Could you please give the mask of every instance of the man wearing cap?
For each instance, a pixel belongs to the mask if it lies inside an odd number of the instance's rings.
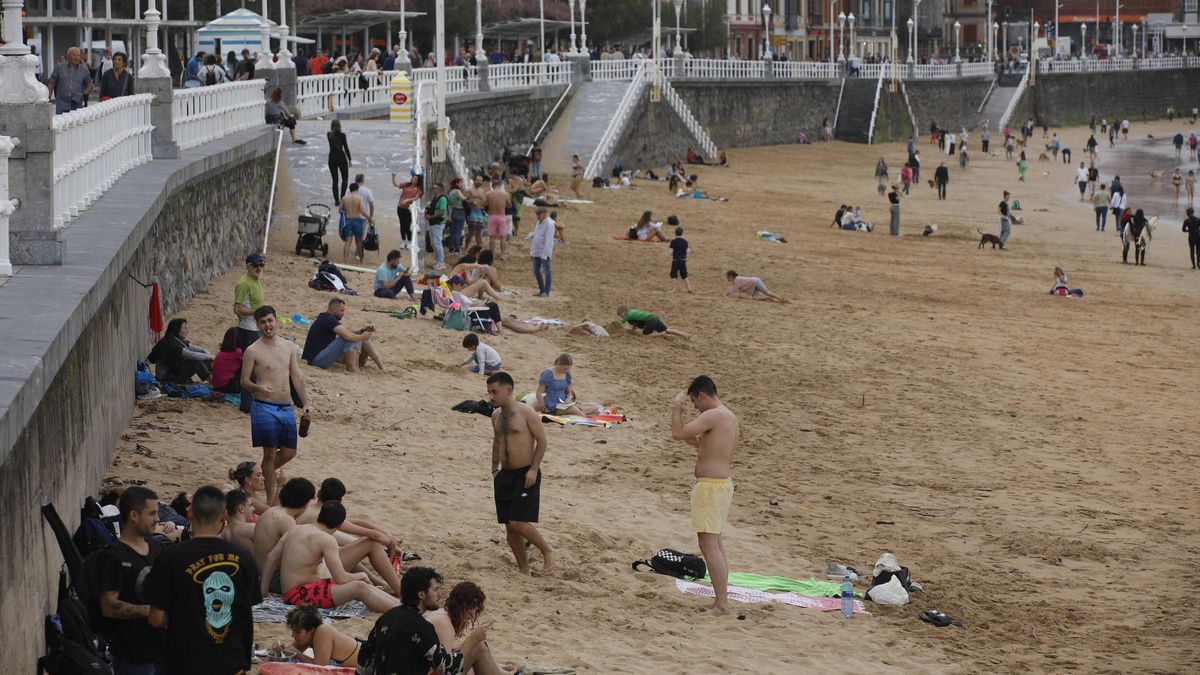
[[[549,297],[551,287],[551,258],[554,245],[555,227],[555,222],[548,214],[546,208],[537,208],[536,213],[538,221],[533,233],[530,248],[530,256],[532,260],[533,271],[539,290],[535,297]]]
[[[1190,207],[1186,209],[1186,217],[1183,223],[1182,230],[1188,234],[1188,244],[1190,257],[1192,265],[1192,269],[1200,269],[1200,218],[1196,218],[1194,208]]]
[[[236,284],[234,294],[234,314],[238,318],[237,341],[238,347],[244,350],[260,338],[254,315],[255,310],[266,302],[260,278],[265,264],[265,257],[256,251],[246,256],[245,260],[247,271]]]

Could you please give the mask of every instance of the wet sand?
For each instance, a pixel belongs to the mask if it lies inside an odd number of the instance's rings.
[[[506,313],[609,322],[619,302],[658,313],[692,340],[573,337],[560,332],[489,339],[524,392],[562,350],[575,356],[575,385],[582,399],[618,405],[631,419],[613,430],[549,427],[540,527],[559,552],[560,570],[548,577],[518,578],[494,514],[487,468],[491,441],[487,419],[451,412],[452,404],[485,396],[482,379],[458,370],[461,335],[424,320],[399,320],[362,310],[395,306],[370,297],[348,298],[350,327],[373,321],[390,369],[357,375],[303,368],[318,414],[287,474],[344,479],[349,510],[387,525],[448,579],[477,581],[488,595],[492,648],[502,662],[537,661],[593,673],[1186,671],[1196,662],[1198,549],[1195,390],[1200,272],[1190,270],[1177,214],[1164,208],[1147,267],[1122,266],[1116,236],[1094,232],[1091,207],[1079,203],[1070,165],[1030,162],[1029,183],[1020,184],[1013,164],[981,157],[972,133],[973,164],[965,173],[952,166],[949,199],[941,203],[923,182],[902,206],[902,238],[887,237],[887,201],[875,193],[874,163],[882,153],[898,177],[904,146],[813,145],[730,150],[731,169],[697,168],[704,186],[730,203],[675,200],[661,183],[638,182],[635,191],[588,191],[596,203],[559,211],[570,242],[555,250],[553,297],[537,300],[523,245],[502,267],[503,279],[522,293],[502,304]],[[829,559],[868,569],[881,553],[891,550],[927,589],[904,608],[877,607],[852,621],[793,607],[736,604],[734,616],[714,618],[695,613],[707,601],[676,592],[672,579],[629,571],[629,563],[664,547],[696,551],[687,516],[694,450],[669,438],[669,401],[694,375],[711,374],[743,426],[726,547],[732,570],[801,578],[822,575]],[[247,420],[231,406],[159,400],[139,405],[109,475],[114,481],[142,480],[164,495],[222,479],[229,467],[258,454],[249,445]],[[264,281],[268,301],[284,312],[316,316],[329,296],[305,288],[314,265],[290,252],[297,206],[306,197],[281,176],[280,204]],[[671,292],[667,246],[616,241],[644,209],[680,216],[692,247],[693,294]],[[218,279],[185,311],[195,340],[212,349],[230,321],[229,302],[239,271]],[[1132,177],[1144,170],[1140,137],[1173,135],[1175,124],[1135,124],[1131,140],[1100,156],[1104,175],[1119,166],[1133,206],[1153,200]],[[995,209],[1004,188],[1021,201],[1026,224],[1015,226],[1008,251],[978,250],[976,228],[996,232]],[[785,306],[721,298],[727,268],[757,276],[793,302]],[[842,201],[860,204],[878,229],[870,234],[832,230],[828,222]],[[1053,266],[1063,265],[1087,300],[1049,297]],[[962,620],[966,628],[936,629],[915,616],[936,607]],[[283,625],[258,625],[260,643],[287,635]],[[1079,157],[1087,131],[1060,131]],[[923,177],[931,177],[938,160],[925,138]],[[787,245],[755,240],[761,228],[786,234]],[[362,638],[371,622],[350,621],[339,627]],[[351,274],[351,285],[369,295],[370,275]],[[375,197],[394,206],[395,191],[378,188]],[[925,239],[919,231],[935,221],[940,231]]]

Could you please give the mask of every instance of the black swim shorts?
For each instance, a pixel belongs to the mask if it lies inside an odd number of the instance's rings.
[[[688,277],[686,260],[672,260],[670,272],[670,278],[673,279],[678,278],[687,279]]]
[[[642,326],[642,331],[643,335],[650,335],[656,333],[661,333],[666,332],[667,326],[657,317],[653,317],[649,320],[644,322]]]
[[[502,469],[494,478],[494,495],[498,523],[519,522],[537,523],[539,518],[541,472],[539,471],[534,486],[525,489],[525,478],[529,467],[513,469]]]

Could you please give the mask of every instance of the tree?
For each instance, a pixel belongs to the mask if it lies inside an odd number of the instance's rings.
[[[718,0],[688,0],[686,15],[688,20],[686,26],[697,30],[688,37],[689,51],[694,55],[703,52],[709,52],[726,47],[728,43],[728,28],[726,22],[725,3]]]

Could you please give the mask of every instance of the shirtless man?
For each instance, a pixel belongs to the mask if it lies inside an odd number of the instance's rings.
[[[508,227],[506,211],[512,204],[510,195],[503,189],[501,181],[495,179],[491,184],[491,189],[484,196],[484,204],[488,219],[487,232],[489,241],[488,248],[494,252],[498,242],[500,250],[499,255],[501,259],[506,259]]]
[[[280,539],[268,554],[262,574],[262,590],[266,597],[271,576],[278,566],[281,571],[282,588],[286,589],[282,600],[291,605],[311,604],[319,608],[329,609],[356,599],[362,601],[372,612],[384,612],[399,605],[399,599],[370,584],[366,573],[347,573],[336,540],[331,534],[345,521],[345,509],[339,502],[329,501],[322,506],[316,524],[294,526]],[[332,578],[319,578],[318,567],[323,560]]]
[[[467,198],[466,210],[468,231],[464,245],[469,247],[472,239],[476,245],[482,246],[482,229],[488,224],[483,207],[487,190],[484,185],[484,176],[475,174],[472,186],[465,191]]]
[[[693,529],[697,532],[700,549],[705,560],[716,596],[713,605],[706,610],[717,614],[725,614],[728,610],[728,567],[721,537],[734,491],[730,475],[730,466],[740,433],[738,420],[717,396],[716,385],[710,377],[702,375],[694,379],[687,389],[678,393],[673,402],[671,418],[672,438],[699,448],[694,473],[697,480],[691,494],[691,513]],[[682,411],[683,404],[689,398],[700,414],[685,426]]]
[[[300,368],[298,356],[291,342],[278,337],[275,309],[269,305],[261,305],[253,314],[262,337],[245,350],[241,372],[242,389],[254,396],[250,413],[253,446],[263,448],[262,470],[266,484],[265,488],[266,504],[274,503],[276,470],[295,457],[297,445],[297,429],[290,392],[293,386],[302,404],[304,418],[311,414]]]
[[[286,533],[296,525],[296,518],[304,513],[308,505],[315,498],[316,490],[311,482],[303,478],[293,478],[284,484],[279,494],[279,505],[270,508],[260,516],[255,526],[252,550],[257,564],[261,570],[269,553]],[[277,581],[268,579],[271,589],[278,592],[283,590]]]
[[[516,559],[520,573],[528,576],[530,572],[525,546],[526,539],[542,552],[544,573],[553,570],[555,552],[533,524],[538,522],[541,478],[540,465],[547,447],[546,434],[538,414],[530,407],[516,400],[513,390],[514,384],[511,376],[502,371],[491,375],[487,381],[488,400],[499,409],[492,415],[493,435],[491,462],[498,522],[505,524],[507,541]]]
[[[253,503],[249,492],[239,488],[235,488],[226,494],[226,507],[227,517],[225,526],[221,533],[221,537],[227,541],[247,551],[254,551],[254,540],[255,524],[249,521],[250,516],[254,513]]]
[[[346,223],[345,227],[349,234],[345,241],[343,252],[343,259],[348,258],[351,236],[354,240],[356,261],[361,262],[363,258],[363,240],[365,229],[365,224],[368,216],[362,196],[358,194],[359,183],[350,183],[349,192],[342,198],[340,206],[345,213]]]
[[[346,518],[333,534],[340,548],[340,556],[346,569],[354,569],[362,560],[367,559],[381,579],[398,595],[400,588],[400,581],[384,546],[389,547],[395,553],[399,553],[399,540],[364,520]],[[332,501],[340,503],[346,492],[344,484],[338,478],[327,478],[322,484],[317,494],[317,500],[309,504],[305,511],[294,519],[298,525],[316,524],[323,504]]]

